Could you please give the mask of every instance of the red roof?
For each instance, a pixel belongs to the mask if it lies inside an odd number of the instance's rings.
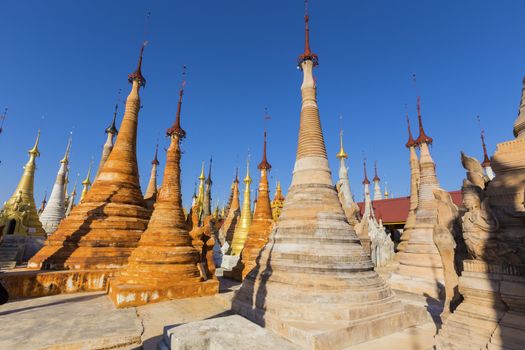
[[[395,198],[372,201],[372,205],[374,209],[376,217],[383,220],[383,224],[403,224],[407,220],[410,205],[409,201],[410,197],[399,197]],[[458,206],[462,206],[462,198],[460,189],[458,190],[449,192],[454,203]],[[365,205],[363,201],[356,204],[358,204],[361,214],[363,214]]]

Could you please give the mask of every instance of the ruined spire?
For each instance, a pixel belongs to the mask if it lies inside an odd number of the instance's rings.
[[[141,47],[138,63],[136,70],[132,73],[128,75],[128,80],[131,84],[134,80],[138,82],[139,86],[145,86],[146,84],[146,80],[143,76],[141,70],[143,55],[144,49],[147,44],[147,41],[144,41]]]
[[[341,128],[340,133],[340,150],[336,157],[341,160],[341,159],[345,159],[348,158],[348,154],[344,151],[343,142],[343,131]]]
[[[362,183],[363,185],[367,185],[371,183],[370,182],[367,176],[366,163],[366,157],[363,162],[364,170],[364,179]]]
[[[417,139],[415,140],[416,144],[426,143],[428,144],[432,144],[433,140],[433,139],[425,134],[422,122],[421,110],[420,105],[420,96],[418,96],[417,99],[417,109],[419,125],[419,135]]]
[[[184,88],[186,84],[186,78],[185,80],[186,71],[186,67],[185,65],[183,66],[181,87],[179,91],[179,98],[177,112],[176,116],[176,120],[172,127],[170,127],[167,131],[167,135],[169,136],[176,135],[181,139],[186,137],[186,132],[181,128],[180,121],[182,101],[183,96],[184,92]]]
[[[416,146],[416,143],[412,135],[411,130],[410,121],[408,115],[408,110],[406,113],[406,117],[408,133],[409,137],[407,143],[406,142],[406,147],[408,148]]]
[[[490,167],[491,165],[490,159],[488,155],[486,146],[485,142],[484,133],[484,129],[482,129],[481,132],[481,138],[483,151],[484,157],[483,161],[481,165],[484,167]]]
[[[375,175],[373,179],[373,182],[379,182],[380,180],[379,176],[378,178],[377,165],[377,161],[375,161],[374,164],[374,171]]]
[[[118,109],[118,103],[115,104],[115,109],[112,121],[110,125],[105,129],[105,133],[108,134],[117,135],[118,133],[118,131],[116,125],[116,120]]]
[[[267,133],[265,129],[264,134],[263,153],[262,161],[258,164],[258,169],[261,170],[266,169],[264,170],[269,170],[271,169],[271,165],[267,160],[267,154],[266,150],[267,142]]]
[[[306,60],[310,60],[312,61],[314,66],[318,66],[318,56],[314,53],[311,50],[309,40],[309,25],[308,4],[308,0],[305,0],[305,14],[304,18],[305,24],[305,44],[304,53],[299,56],[298,59],[298,66],[301,67],[301,63],[305,61]]]

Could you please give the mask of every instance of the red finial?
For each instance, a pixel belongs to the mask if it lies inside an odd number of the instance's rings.
[[[379,182],[380,180],[379,176],[378,178],[377,167],[377,161],[375,161],[374,166],[375,175],[373,179],[374,182],[377,182],[375,181]]]
[[[131,83],[136,80],[139,84],[139,86],[145,86],[146,84],[146,80],[143,76],[141,70],[143,55],[144,49],[147,44],[147,41],[144,41],[141,47],[139,59],[137,69],[132,73],[128,75],[128,81]]]
[[[311,60],[312,61],[314,66],[318,66],[318,56],[312,52],[310,48],[309,37],[309,25],[308,4],[308,0],[305,0],[305,14],[304,18],[305,24],[305,46],[304,53],[299,56],[298,59],[298,66],[301,67],[301,63],[307,60]]]
[[[406,147],[408,148],[413,147],[417,144],[416,143],[412,135],[411,131],[410,122],[408,114],[408,110],[406,113],[406,117],[408,132],[409,138],[407,144],[406,142]]]
[[[418,96],[417,99],[417,109],[419,125],[419,135],[417,139],[415,140],[416,144],[426,143],[428,144],[432,144],[433,140],[432,138],[426,135],[423,128],[421,112],[420,105],[420,96]]]
[[[484,136],[484,129],[482,129],[481,132],[482,147],[483,149],[484,157],[483,161],[481,165],[484,167],[490,167],[491,165],[490,159],[489,159],[486,147]]]
[[[180,118],[182,102],[182,98],[184,93],[184,89],[186,82],[185,78],[186,72],[186,66],[184,65],[183,67],[181,87],[179,93],[178,110],[177,108],[176,120],[173,126],[167,130],[167,135],[169,136],[176,135],[180,137],[178,138],[185,138],[186,134],[186,132],[181,128],[180,123]]]
[[[264,137],[263,152],[263,156],[262,160],[258,165],[258,169],[260,170],[264,169],[269,170],[271,169],[271,165],[267,160],[266,148],[267,142],[267,134],[265,130],[264,133]]]
[[[367,185],[371,183],[370,182],[367,176],[366,165],[366,159],[365,157],[363,162],[364,170],[364,179],[362,183],[363,185]]]
[[[154,158],[152,162],[152,165],[158,165],[160,164],[157,157],[158,153],[158,143],[156,146]]]

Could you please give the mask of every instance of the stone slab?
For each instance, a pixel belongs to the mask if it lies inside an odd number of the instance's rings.
[[[0,349],[34,350],[39,349],[76,349],[104,349],[140,346],[143,327],[134,309],[116,310],[104,293],[97,293],[80,293],[72,295],[65,294],[10,302],[0,307],[0,322],[1,326]]]
[[[241,350],[265,350],[269,349],[292,350],[300,350],[300,347],[286,340],[238,315],[231,315],[182,325],[168,329],[164,332],[163,343],[159,345],[160,349],[165,350],[169,349],[174,350],[206,350],[210,349],[219,350],[228,350],[232,349]]]

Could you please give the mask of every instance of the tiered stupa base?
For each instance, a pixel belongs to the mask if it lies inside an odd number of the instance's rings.
[[[399,266],[390,279],[389,284],[393,289],[426,296],[438,299],[444,299],[444,278],[441,258],[433,241],[432,242],[433,230],[431,226],[419,224],[417,228],[412,229],[410,233],[410,239],[407,243],[403,251],[397,253],[396,258],[399,262]]]
[[[234,311],[307,349],[339,349],[398,331],[412,325],[414,320],[405,310],[404,306],[395,296],[387,284],[378,276],[368,255],[363,250],[356,235],[347,222],[333,186],[320,184],[292,185],[279,220],[260,256],[258,264],[246,277],[241,288],[236,292],[232,307]]]
[[[495,265],[473,260],[466,260],[463,265],[464,270],[459,280],[459,290],[465,299],[445,321],[436,338],[437,349],[450,349],[454,350],[471,349],[485,349],[494,350],[509,349],[516,350],[525,348],[525,266],[509,266]]]

